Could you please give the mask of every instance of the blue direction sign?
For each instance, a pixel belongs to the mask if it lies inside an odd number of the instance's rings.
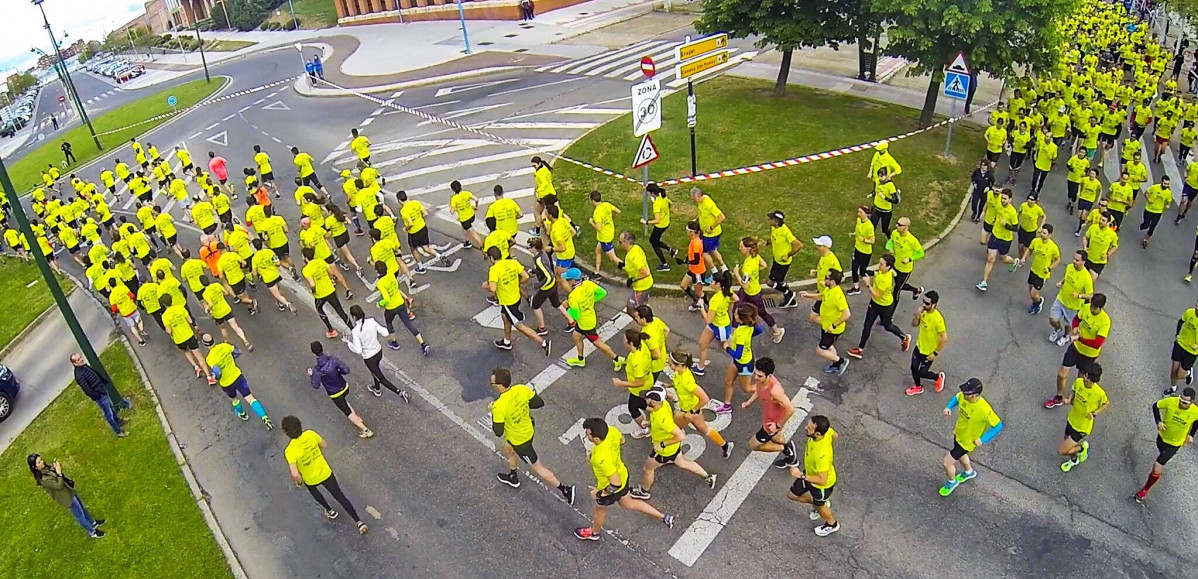
[[[170,95],[167,100],[168,106],[169,106],[173,107],[177,105],[177,99],[174,95]]]
[[[958,72],[946,71],[943,92],[944,96],[956,99],[967,99],[970,85],[970,79],[969,75]]]

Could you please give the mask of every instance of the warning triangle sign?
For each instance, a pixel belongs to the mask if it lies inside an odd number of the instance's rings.
[[[635,159],[634,157],[633,168],[640,168],[654,161],[659,158],[659,153],[651,139],[649,134],[645,134],[640,144]]]
[[[946,70],[963,74],[970,74],[970,69],[969,69],[964,56],[962,52],[958,52],[956,56]]]

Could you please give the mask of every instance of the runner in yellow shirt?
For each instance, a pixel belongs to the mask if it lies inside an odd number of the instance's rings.
[[[1095,362],[1099,356],[1111,329],[1111,319],[1105,310],[1106,296],[1102,293],[1094,293],[1090,299],[1088,306],[1080,308],[1072,321],[1072,326],[1066,338],[1069,342],[1057,375],[1056,386],[1056,394],[1045,402],[1045,408],[1051,409],[1062,405],[1065,391],[1065,384],[1070,368],[1077,368],[1079,372]]]
[[[279,268],[279,261],[274,252],[264,246],[262,240],[257,238],[252,241],[254,252],[251,257],[252,273],[265,284],[276,302],[276,305],[280,312],[290,310],[292,314],[296,315],[297,311],[290,301],[286,299],[278,288],[278,284],[281,279]]]
[[[1105,391],[1099,384],[1102,374],[1102,367],[1094,361],[1083,368],[1079,368],[1079,376],[1074,382],[1071,394],[1062,401],[1070,407],[1064,437],[1059,445],[1058,453],[1069,458],[1061,466],[1062,472],[1068,472],[1074,467],[1087,460],[1089,447],[1087,438],[1092,432],[1095,417],[1109,407],[1109,400]]]
[[[1170,386],[1163,394],[1167,396],[1175,394],[1177,389],[1177,382],[1184,378],[1187,385],[1193,383],[1193,374],[1192,369],[1196,359],[1198,359],[1198,308],[1189,308],[1183,312],[1177,323],[1176,336],[1171,355]]]
[[[780,343],[786,331],[767,310],[761,292],[761,274],[765,267],[765,261],[759,254],[759,241],[753,237],[746,237],[741,240],[739,247],[740,252],[744,257],[743,263],[736,265],[733,270],[734,277],[739,281],[741,286],[737,294],[740,301],[752,304],[757,309],[759,317],[771,330],[774,343]]]
[[[1156,442],[1158,454],[1145,484],[1134,496],[1137,502],[1143,504],[1149,491],[1161,477],[1165,464],[1184,446],[1193,444],[1194,438],[1198,433],[1198,407],[1194,403],[1196,393],[1193,387],[1185,387],[1179,396],[1168,396],[1156,402],[1152,407],[1153,416],[1159,433]]]
[[[426,273],[427,271],[420,258],[422,254],[438,261],[444,266],[448,267],[451,263],[430,241],[429,232],[425,218],[428,214],[428,210],[420,201],[408,199],[406,192],[401,190],[395,193],[400,204],[400,215],[404,228],[408,235],[409,250],[416,264],[414,270],[418,274]]]
[[[269,154],[263,151],[260,145],[254,145],[253,148],[254,153],[253,157],[257,170],[260,182],[262,186],[268,187],[273,191],[275,198],[282,198],[276,182],[276,178],[274,174]]]
[[[1019,228],[1017,234],[1019,256],[1016,267],[1022,267],[1030,250],[1030,246],[1041,227],[1046,221],[1046,214],[1038,202],[1038,193],[1030,193],[1026,200],[1019,208]]]
[[[315,161],[308,153],[302,152],[296,147],[291,147],[290,151],[293,155],[293,163],[297,168],[298,176],[303,185],[318,187],[327,198],[328,192],[321,183],[316,173],[314,166]]]
[[[371,166],[371,153],[369,149],[371,143],[368,138],[360,134],[358,128],[351,128],[351,135],[350,149],[354,152],[359,161],[367,166]]]
[[[494,200],[487,209],[484,221],[491,231],[503,231],[514,238],[518,232],[518,221],[523,215],[519,206],[514,200],[506,198],[502,186],[496,185],[493,189]]]
[[[1141,243],[1142,248],[1147,248],[1154,232],[1161,219],[1163,213],[1173,201],[1173,194],[1170,188],[1170,178],[1166,175],[1162,175],[1159,183],[1150,187],[1146,193],[1146,199],[1140,226],[1140,230],[1147,232]]]
[[[1052,271],[1060,262],[1061,253],[1058,246],[1052,239],[1053,228],[1051,224],[1046,223],[1038,230],[1036,238],[1032,240],[1028,252],[1032,257],[1027,280],[1031,302],[1028,313],[1035,316],[1041,312],[1044,301],[1041,292],[1046,282],[1051,276]]]
[[[547,206],[543,199],[550,195],[554,195],[555,200],[557,194],[552,182],[552,168],[538,156],[534,156],[530,161],[533,169],[535,200],[534,216],[535,220],[532,235],[541,236],[545,210]]]
[[[635,234],[630,231],[624,231],[620,236],[620,248],[625,251],[624,259],[619,262],[626,276],[626,284],[632,291],[626,303],[626,312],[632,317],[637,307],[648,303],[650,295],[654,282],[644,250],[636,242]]]
[[[360,534],[366,534],[368,529],[341,488],[322,451],[328,444],[315,431],[303,429],[301,422],[296,416],[284,416],[280,426],[290,440],[284,452],[292,480],[297,486],[301,485],[305,486],[313,498],[324,510],[326,519],[335,519],[339,513],[332,509],[317,487],[323,486],[328,490],[354,521]]]
[[[640,513],[660,521],[669,529],[673,528],[675,519],[673,515],[663,514],[646,501],[636,500],[629,496],[628,471],[622,460],[621,449],[624,437],[616,428],[609,426],[602,418],[590,418],[583,421],[583,431],[587,441],[591,444],[590,463],[596,479],[596,486],[591,488],[591,495],[594,500],[593,509],[592,526],[575,528],[574,534],[579,540],[599,541],[606,518],[607,507],[617,504],[623,508]]]
[[[491,403],[490,410],[493,434],[498,437],[503,437],[505,443],[502,448],[509,468],[508,472],[497,474],[497,480],[515,489],[521,486],[517,470],[519,460],[523,460],[537,477],[559,490],[568,504],[573,505],[575,501],[575,487],[561,482],[554,473],[542,464],[532,444],[535,430],[530,410],[544,407],[545,402],[533,389],[524,384],[512,384],[511,370],[498,366],[490,374],[491,389],[499,396]]]
[[[174,301],[175,297],[164,291],[160,291],[159,298],[160,304],[163,309],[162,319],[167,332],[178,349],[183,352],[186,360],[192,364],[196,377],[205,377],[209,385],[215,385],[216,381],[204,360],[199,348],[199,343],[195,334],[195,322],[186,309],[185,300]]]
[[[769,244],[771,248],[773,261],[768,276],[769,285],[782,294],[779,304],[780,308],[787,308],[798,307],[798,297],[786,282],[786,277],[795,255],[803,249],[803,244],[793,233],[785,221],[785,214],[781,211],[773,211],[766,216],[770,226],[770,233]],[[866,220],[870,233],[870,241],[872,244],[873,226]],[[859,220],[857,230],[862,228]],[[856,285],[857,276],[853,276]]]
[[[481,248],[483,244],[483,239],[473,227],[477,212],[479,200],[469,191],[463,190],[459,181],[455,180],[450,183],[452,194],[448,204],[451,213],[456,215],[468,239],[463,245],[467,249],[476,246]]]
[[[727,272],[728,268],[719,252],[720,238],[722,231],[722,224],[727,218],[711,197],[703,193],[699,187],[693,187],[690,192],[691,199],[696,203],[706,264],[709,270],[713,272],[718,268]]]
[[[631,489],[629,495],[635,499],[644,501],[650,499],[657,469],[665,465],[672,464],[703,479],[710,489],[714,489],[717,481],[717,476],[709,473],[698,463],[684,457],[681,448],[686,433],[675,423],[673,409],[667,400],[668,396],[664,388],[659,386],[653,386],[641,395],[645,401],[653,452],[644,461],[642,483]]]
[[[1119,245],[1118,233],[1111,227],[1111,220],[1109,214],[1102,214],[1097,223],[1088,228],[1083,239],[1083,249],[1086,253],[1086,268],[1090,271],[1095,283],[1110,259],[1118,249]]]
[[[512,350],[511,336],[513,326],[522,334],[542,348],[547,358],[551,353],[552,341],[541,337],[524,323],[525,316],[520,308],[522,298],[520,285],[529,279],[529,275],[522,265],[514,259],[504,259],[498,247],[491,247],[486,254],[492,263],[488,273],[488,279],[481,285],[484,290],[493,293],[499,307],[504,329],[503,339],[494,341],[494,345],[501,350]]]
[[[961,392],[950,399],[943,411],[944,416],[949,417],[954,409],[959,410],[954,432],[954,446],[943,459],[943,465],[949,480],[938,491],[943,498],[951,495],[958,485],[976,477],[978,473],[974,470],[969,456],[978,446],[988,443],[1002,431],[1003,423],[991,406],[982,396],[983,384],[978,378],[971,378],[960,386]],[[959,475],[956,471],[956,462],[961,464],[964,469]]]
[[[339,300],[329,270],[330,265],[324,260],[315,258],[314,250],[310,248],[305,248],[300,252],[306,262],[301,273],[312,291],[318,316],[326,327],[326,338],[336,338],[339,334],[331,325],[323,306],[327,304],[332,307],[346,327],[353,327]]]
[[[205,285],[200,295],[204,309],[213,319],[220,330],[223,339],[227,342],[229,337],[226,325],[230,326],[246,347],[251,353],[254,349],[235,319],[231,307],[226,299],[226,295],[231,296],[235,294],[223,284],[213,282],[209,283],[207,276],[201,276],[201,283]],[[256,313],[256,309],[251,309],[251,315]],[[222,258],[226,256],[235,254],[225,253]]]
[[[595,273],[600,272],[602,267],[602,259],[604,255],[619,269],[624,269],[623,262],[618,257],[615,251],[615,219],[620,214],[620,210],[610,203],[603,201],[600,191],[592,191],[589,196],[593,210],[590,224],[595,231],[596,242],[595,251]]]
[[[829,419],[822,415],[813,415],[807,423],[805,428],[807,439],[804,455],[804,464],[802,470],[796,466],[790,467],[789,472],[795,480],[788,491],[788,499],[813,506],[809,516],[810,520],[819,520],[824,523],[813,530],[817,536],[825,537],[840,530],[840,526],[829,505],[831,496],[837,481],[833,446],[838,438],[837,432],[831,428]]]
[[[1015,232],[1020,229],[1020,222],[1019,213],[1011,202],[1013,192],[1008,188],[1004,188],[999,195],[1000,204],[994,213],[995,218],[987,245],[987,255],[983,271],[983,280],[975,286],[982,292],[988,291],[988,279],[996,262],[1001,254],[1001,261],[1009,266],[1010,271],[1014,272],[1018,264],[1017,259],[1008,254],[1015,236]]]

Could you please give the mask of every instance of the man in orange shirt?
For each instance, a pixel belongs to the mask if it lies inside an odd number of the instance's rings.
[[[214,238],[207,238],[202,244],[200,250],[200,259],[206,263],[213,276],[219,278],[221,277],[218,262],[221,255],[221,252],[218,246],[218,241]]]
[[[701,231],[698,221],[690,221],[687,225],[687,234],[689,238],[685,261],[681,258],[675,258],[678,264],[686,263],[689,269],[680,284],[681,289],[692,299],[692,304],[687,308],[691,312],[698,311],[702,308],[703,300],[703,287],[706,274],[706,265],[703,256],[703,243],[701,237]]]

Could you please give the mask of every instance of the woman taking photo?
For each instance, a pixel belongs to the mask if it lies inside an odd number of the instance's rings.
[[[75,483],[62,473],[61,465],[56,459],[51,465],[47,465],[39,455],[35,453],[28,456],[27,461],[30,470],[36,483],[45,490],[50,497],[61,506],[69,510],[76,520],[84,529],[91,538],[102,538],[106,533],[98,528],[105,523],[105,519],[99,519],[93,518],[84,506],[75,491]]]

